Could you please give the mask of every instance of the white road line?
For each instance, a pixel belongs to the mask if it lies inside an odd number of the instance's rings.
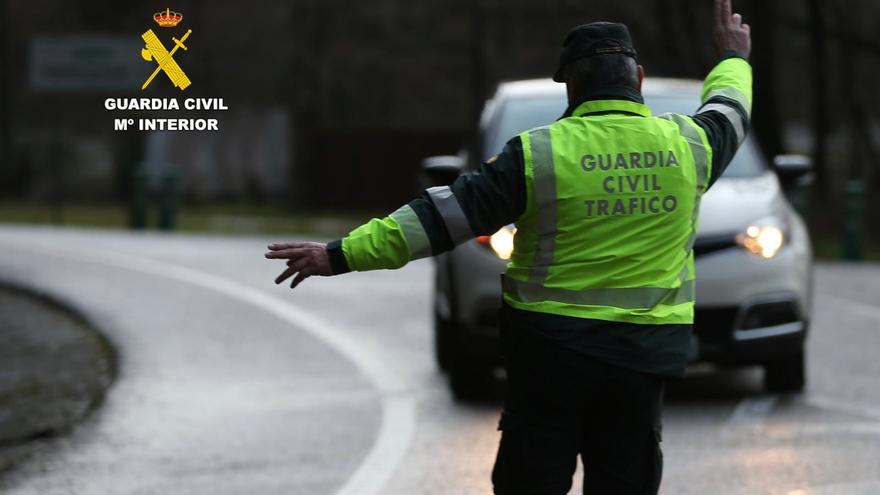
[[[727,423],[730,425],[740,425],[756,423],[762,421],[772,413],[778,404],[779,397],[774,395],[743,399],[734,410],[729,417]]]
[[[827,397],[809,395],[804,402],[823,409],[859,416],[865,417],[873,420],[880,421],[880,408],[860,405],[843,402],[840,400]],[[844,308],[851,313],[856,313],[871,319],[880,321],[880,307],[871,305],[850,299],[833,296],[824,296],[825,300]]]
[[[737,425],[760,422],[772,413],[779,401],[779,397],[775,395],[744,399],[736,407],[728,419],[728,424]],[[807,396],[803,402],[823,409],[855,415],[880,421],[880,409],[846,403],[838,400],[825,397]],[[832,296],[826,296],[825,300],[832,302],[836,305],[846,307],[848,311],[860,314],[869,318],[880,320],[880,307],[874,306],[849,299]]]
[[[314,336],[332,347],[355,365],[379,391],[383,409],[382,420],[376,440],[358,468],[335,495],[373,495],[380,492],[402,459],[413,437],[416,421],[416,406],[414,397],[395,373],[385,365],[382,357],[359,346],[345,332],[320,318],[293,306],[284,300],[231,280],[184,266],[148,258],[108,251],[86,250],[66,246],[60,250],[57,244],[7,239],[3,241],[33,252],[36,248],[46,255],[100,264],[167,278],[211,290],[261,309]]]
[[[768,439],[777,440],[803,439],[807,437],[837,435],[851,435],[858,436],[871,435],[880,436],[880,424],[874,423],[819,423],[815,424],[802,424],[788,428],[770,429],[763,433]]]
[[[805,398],[804,402],[818,408],[851,415],[858,416],[876,421],[880,421],[880,408],[865,406],[842,402],[840,400],[827,397],[811,395]]]
[[[786,495],[875,495],[880,493],[880,482],[874,481],[863,481],[861,482],[848,482],[797,489],[788,491]]]
[[[740,425],[759,422],[767,418],[775,409],[778,404],[779,395],[745,399],[740,402],[728,418],[728,425]],[[880,408],[865,406],[844,402],[840,400],[822,396],[808,395],[801,400],[802,404],[810,405],[823,410],[857,416],[868,420],[880,422]]]
[[[823,296],[826,301],[832,302],[837,305],[847,307],[849,312],[857,313],[870,318],[880,320],[880,307],[848,299],[832,296]]]

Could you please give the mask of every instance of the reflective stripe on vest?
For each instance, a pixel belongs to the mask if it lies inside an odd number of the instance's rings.
[[[686,280],[678,288],[635,287],[631,288],[590,288],[578,290],[571,290],[549,287],[537,283],[520,281],[504,275],[503,280],[504,292],[518,301],[525,303],[533,303],[547,301],[554,301],[568,304],[598,306],[609,306],[625,309],[646,309],[655,307],[660,304],[675,305],[694,301],[694,280]]]
[[[708,155],[708,151],[701,138],[696,126],[687,117],[676,114],[665,114],[658,117],[672,121],[678,125],[681,134],[690,147],[695,162],[698,184],[697,182],[699,193],[703,193],[708,185],[708,178],[710,174],[710,164]]]
[[[415,211],[409,205],[405,205],[389,215],[398,223],[403,232],[409,249],[409,259],[412,260],[426,257],[432,255],[430,241]]]
[[[699,209],[702,195],[708,187],[711,165],[707,149],[701,138],[697,129],[690,119],[676,114],[664,114],[659,117],[675,122],[679,127],[681,133],[689,145],[693,156],[697,174],[697,185],[691,222],[692,229],[691,234],[683,249],[688,253],[692,251],[697,235],[696,229],[698,224]],[[679,278],[683,280],[687,275],[683,273]],[[686,264],[685,270],[689,269]]]
[[[529,275],[529,282],[540,284],[544,283],[548,275],[549,267],[553,262],[554,258],[557,218],[556,182],[550,131],[548,127],[533,130],[529,134],[533,172],[535,203],[537,210],[537,230],[535,255]]]
[[[443,220],[452,241],[457,245],[475,237],[470,227],[467,219],[457,199],[449,186],[440,186],[426,189],[437,210]]]

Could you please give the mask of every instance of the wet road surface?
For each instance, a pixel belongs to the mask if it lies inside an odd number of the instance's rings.
[[[120,352],[120,374],[103,407],[68,437],[45,442],[40,455],[0,481],[4,493],[229,493],[490,494],[489,475],[498,439],[499,396],[471,404],[456,404],[433,362],[429,314],[433,266],[425,259],[396,272],[378,272],[308,280],[294,292],[271,283],[282,264],[261,259],[266,243],[278,240],[3,227],[0,231],[0,278],[42,289],[77,306],[98,323]],[[822,264],[816,271],[816,301],[809,342],[809,384],[807,393],[792,396],[764,395],[760,370],[693,370],[685,381],[670,387],[665,412],[664,441],[665,463],[663,494],[867,495],[880,493],[880,358],[880,267]]]

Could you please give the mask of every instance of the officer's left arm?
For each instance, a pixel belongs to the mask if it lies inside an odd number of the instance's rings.
[[[694,122],[704,130],[712,150],[712,158],[711,171],[708,183],[709,188],[723,174],[748,134],[750,123],[752,92],[752,70],[745,56],[736,52],[731,51],[722,56],[721,60],[706,78],[702,96],[702,106],[692,118]]]
[[[450,186],[434,187],[426,190],[421,196],[382,219],[374,219],[353,231],[347,237],[329,244],[328,251],[337,273],[350,270],[359,271],[400,268],[409,261],[443,253],[476,236],[491,234],[504,225],[514,222],[525,209],[526,196],[520,139],[515,137],[497,157],[492,158],[476,170],[459,176]]]
[[[500,228],[516,221],[526,208],[526,191],[521,141],[518,137],[511,140],[500,154],[483,164],[479,169],[462,175],[451,185],[431,188],[427,190],[418,198],[403,206],[384,218],[375,218],[355,229],[345,238],[328,243],[325,249],[311,249],[306,253],[302,246],[308,244],[313,246],[318,243],[292,243],[271,245],[267,258],[288,260],[288,268],[275,280],[278,284],[298,272],[292,287],[309,275],[335,275],[353,271],[363,271],[400,268],[410,261],[443,253],[476,236],[492,234]],[[309,267],[303,276],[302,267]]]

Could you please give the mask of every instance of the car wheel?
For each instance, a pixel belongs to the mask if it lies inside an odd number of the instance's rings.
[[[804,389],[806,381],[805,354],[803,349],[796,354],[772,361],[765,364],[765,376],[764,381],[766,390],[774,392],[798,392]]]
[[[439,314],[435,310],[434,317],[434,348],[435,360],[439,369],[444,372],[449,371],[453,359],[455,342],[454,335],[455,337],[453,324],[448,320],[441,318]]]

